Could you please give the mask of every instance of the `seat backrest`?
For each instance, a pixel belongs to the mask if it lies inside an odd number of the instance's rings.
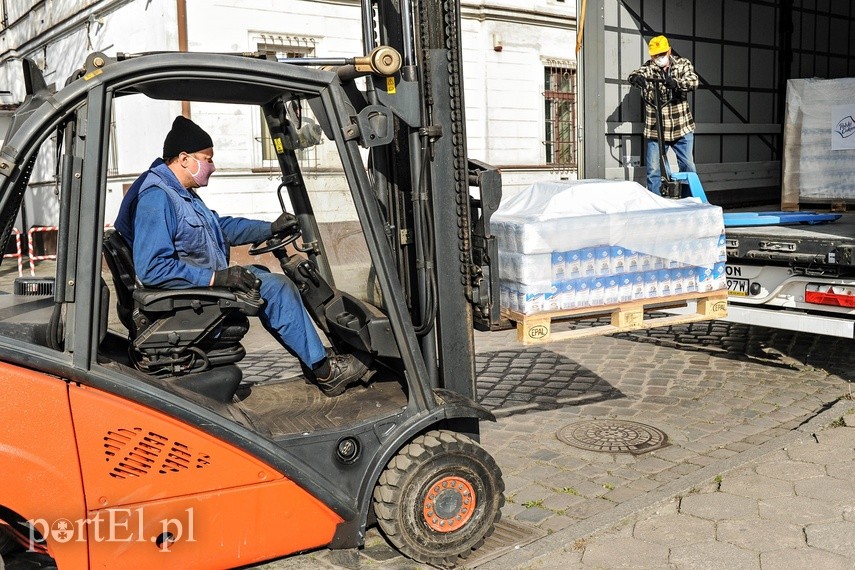
[[[112,276],[117,298],[117,310],[119,318],[128,329],[131,342],[130,358],[138,369],[150,374],[170,374],[183,380],[175,382],[191,390],[223,402],[230,402],[241,379],[240,368],[231,365],[242,359],[246,352],[239,342],[249,328],[248,320],[232,294],[224,303],[222,292],[210,292],[201,288],[175,291],[149,290],[137,283],[131,249],[119,233],[112,229],[105,232],[103,240],[103,253]],[[156,308],[158,300],[171,300]],[[154,298],[156,302],[146,302],[147,297]],[[133,298],[136,290],[138,298]]]
[[[106,231],[103,240],[103,252],[112,276],[117,298],[117,310],[120,320],[133,333],[134,326],[132,318],[132,313],[134,305],[133,292],[136,286],[136,278],[133,263],[133,253],[123,238],[117,231],[111,229]]]

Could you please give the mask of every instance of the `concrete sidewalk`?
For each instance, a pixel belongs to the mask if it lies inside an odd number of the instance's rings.
[[[779,560],[793,568],[855,568],[855,415],[851,396],[855,374],[855,356],[851,340],[812,336],[713,321],[676,327],[527,347],[516,344],[514,332],[476,333],[479,400],[496,414],[498,422],[482,424],[482,444],[496,459],[505,479],[507,500],[502,517],[517,533],[500,532],[506,543],[490,542],[459,565],[489,569],[524,568],[776,568]],[[425,567],[399,556],[376,530],[369,530],[364,550],[334,551],[323,549],[269,563],[262,568],[409,569]],[[642,453],[609,452],[572,439],[575,427],[592,420],[606,423],[617,440],[659,432],[664,440]],[[253,374],[252,358],[247,360],[247,374]]]
[[[569,568],[590,569],[612,568],[725,569],[855,569],[855,401],[841,401],[806,424],[763,445],[706,468],[608,512],[576,524],[478,567],[484,570]]]

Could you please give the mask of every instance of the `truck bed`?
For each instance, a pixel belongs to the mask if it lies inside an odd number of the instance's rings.
[[[830,223],[813,225],[803,224],[792,226],[765,226],[730,228],[726,229],[727,258],[730,263],[767,264],[786,266],[802,269],[809,272],[829,273],[839,275],[855,275],[855,212],[844,213],[839,220]]]

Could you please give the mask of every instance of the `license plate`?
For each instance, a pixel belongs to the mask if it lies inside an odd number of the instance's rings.
[[[728,291],[730,295],[743,296],[748,296],[749,292],[749,279],[727,278]]]

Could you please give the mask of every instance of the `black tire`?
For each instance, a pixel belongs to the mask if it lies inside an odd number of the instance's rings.
[[[504,503],[504,485],[500,470],[492,457],[480,446],[464,435],[439,429],[416,438],[395,456],[382,474],[374,491],[374,508],[378,523],[388,540],[403,554],[417,561],[438,566],[453,565],[458,558],[467,556],[490,536],[501,516],[500,510]]]

